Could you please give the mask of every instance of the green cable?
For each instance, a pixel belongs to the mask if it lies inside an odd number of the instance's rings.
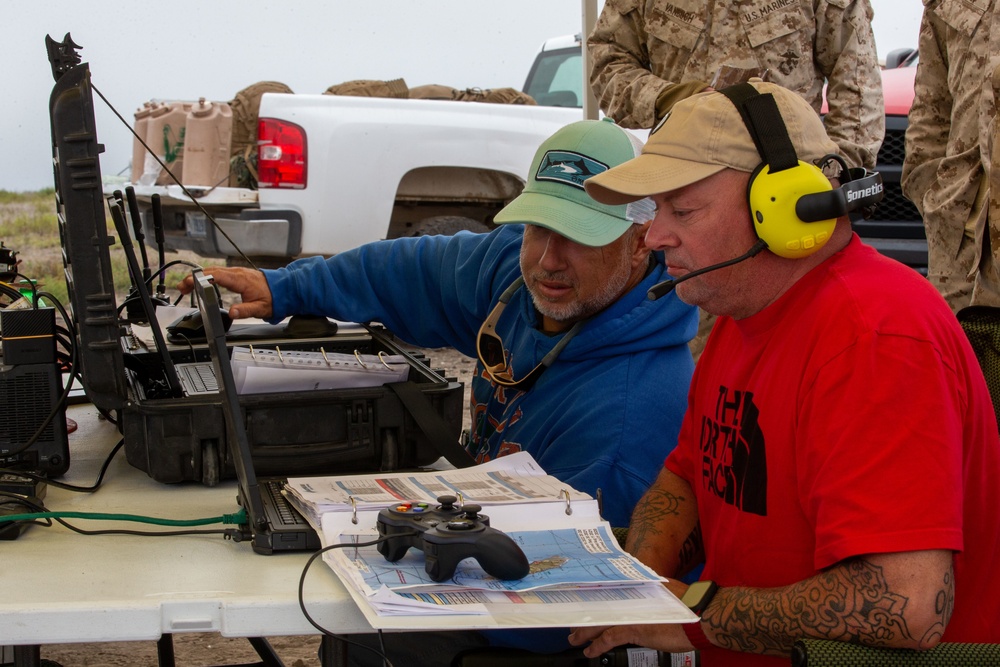
[[[0,522],[7,521],[28,521],[41,519],[64,518],[69,518],[126,521],[172,526],[196,526],[216,523],[231,524],[236,525],[246,523],[247,517],[245,509],[240,509],[236,514],[225,514],[220,517],[186,520],[163,519],[138,515],[65,511],[57,511],[4,515],[0,516]]]

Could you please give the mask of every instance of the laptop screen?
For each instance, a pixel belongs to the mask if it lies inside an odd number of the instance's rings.
[[[221,307],[216,291],[209,278],[199,268],[191,272],[194,279],[194,289],[202,316],[209,349],[219,389],[231,452],[238,481],[241,502],[248,513],[254,540],[268,528],[257,478],[253,466],[251,449],[243,420],[234,378],[229,361],[225,329],[221,316]]]

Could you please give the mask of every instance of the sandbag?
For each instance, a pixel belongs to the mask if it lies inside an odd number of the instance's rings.
[[[333,85],[327,88],[324,94],[335,95],[370,97],[393,98],[404,99],[409,97],[409,89],[402,78],[385,81],[381,80],[368,80],[364,79],[348,81]]]
[[[409,89],[409,97],[413,99],[450,100],[455,100],[459,91],[453,87],[437,84],[428,84],[415,87]]]
[[[467,101],[491,103],[506,104],[535,105],[537,104],[533,98],[524,92],[508,87],[489,89],[470,88],[459,91],[455,99],[462,101]]]

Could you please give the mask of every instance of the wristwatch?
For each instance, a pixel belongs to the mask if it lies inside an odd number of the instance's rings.
[[[707,580],[702,580],[692,583],[688,588],[681,600],[688,608],[700,617],[717,592],[718,586],[715,582]]]

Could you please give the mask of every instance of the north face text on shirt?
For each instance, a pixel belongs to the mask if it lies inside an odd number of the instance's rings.
[[[758,422],[759,412],[753,401],[753,393],[720,386],[714,416],[705,415],[702,421],[700,443],[702,458],[701,482],[704,488],[740,510],[763,516],[767,515],[767,474],[765,441]]]

